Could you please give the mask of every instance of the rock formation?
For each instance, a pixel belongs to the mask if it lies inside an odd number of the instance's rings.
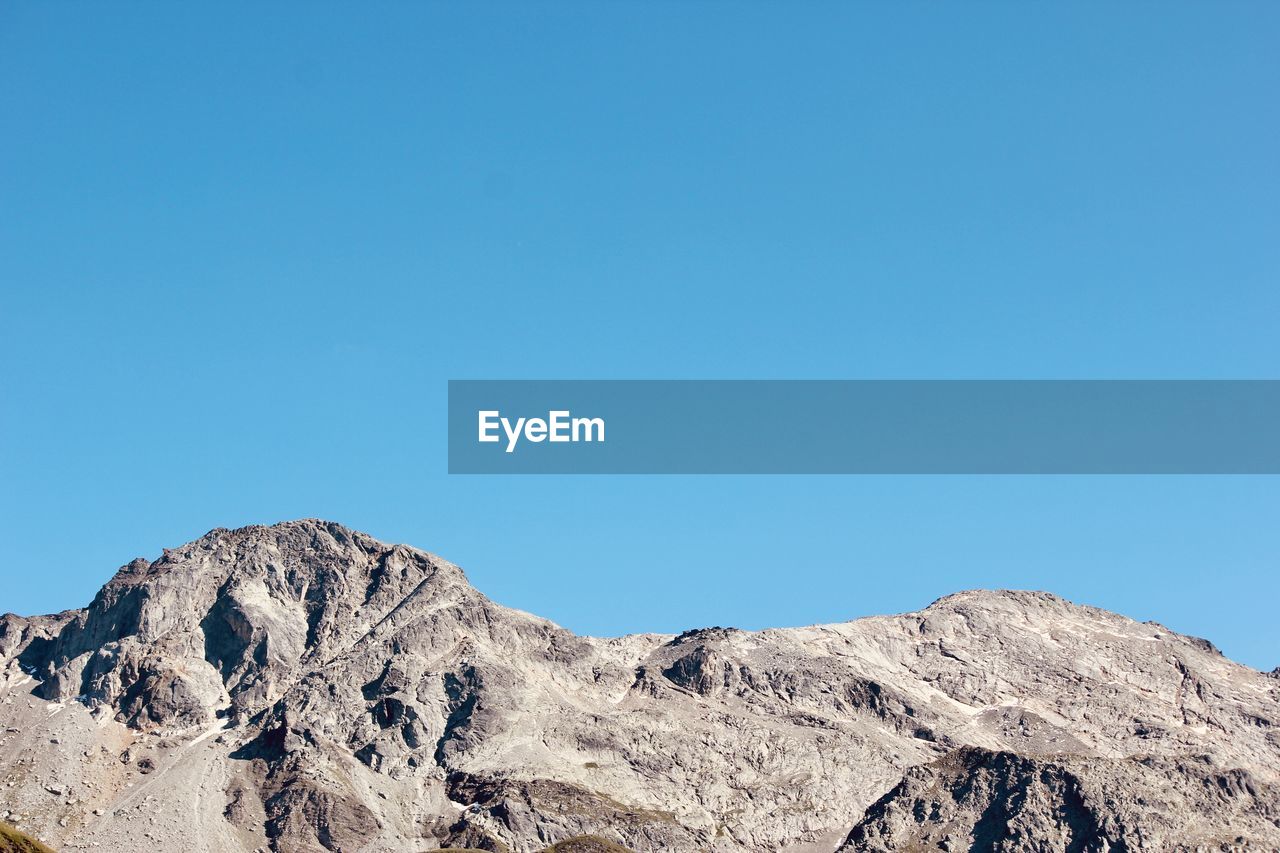
[[[303,521],[212,532],[153,561],[136,560],[121,569],[86,608],[43,618],[0,617],[0,817],[60,849],[199,851],[423,851],[449,847],[518,851],[627,848],[638,851],[1099,850],[1280,848],[1280,680],[1227,660],[1209,643],[1042,593],[974,591],[948,596],[919,612],[822,626],[749,632],[720,628],[604,639],[579,637],[545,620],[495,604],[472,588],[456,565],[410,547],[384,544],[331,522]]]

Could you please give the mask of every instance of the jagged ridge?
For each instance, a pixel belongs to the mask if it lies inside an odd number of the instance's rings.
[[[137,560],[121,569],[86,609],[32,619],[0,617],[6,715],[16,724],[0,751],[14,786],[6,806],[63,846],[99,842],[113,849],[397,850],[446,846],[535,851],[567,838],[594,835],[636,850],[891,850],[942,838],[973,845],[985,814],[1076,814],[1075,794],[1104,777],[1100,802],[1127,805],[1094,808],[1098,837],[1114,847],[1179,831],[1167,815],[1189,815],[1203,836],[1274,845],[1280,832],[1267,806],[1278,778],[1278,680],[1225,660],[1210,644],[1042,593],[974,591],[944,597],[920,612],[825,626],[752,632],[718,629],[604,639],[578,637],[547,621],[496,605],[472,588],[456,565],[410,547],[387,545],[331,522],[310,520],[212,532],[153,561]],[[1239,777],[1253,794],[1233,800],[1235,834],[1197,798],[1204,785]],[[28,783],[33,777],[80,785],[55,805]],[[1062,839],[1061,825],[1028,819],[1021,838]],[[64,748],[50,761],[37,754],[53,729]],[[1162,808],[1138,808],[1159,789]]]

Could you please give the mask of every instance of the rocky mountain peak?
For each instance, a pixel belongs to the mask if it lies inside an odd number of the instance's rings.
[[[978,590],[946,596],[918,612],[763,632],[719,628],[603,639],[580,637],[543,619],[494,604],[470,586],[457,566],[418,549],[384,543],[331,522],[304,520],[211,532],[152,561],[136,560],[119,570],[87,608],[47,617],[0,617],[0,712],[8,732],[0,742],[27,779],[43,779],[31,796],[9,787],[23,814],[45,815],[44,837],[126,850],[154,847],[153,819],[165,822],[165,850],[383,851],[461,847],[533,853],[556,841],[594,835],[636,850],[804,853],[901,849],[1011,849],[1031,837],[1044,849],[1178,849],[1177,839],[1280,847],[1280,681],[1227,660],[1206,642],[1041,592]],[[80,792],[102,815],[75,815],[64,792],[87,777],[112,780],[98,791]],[[57,809],[38,805],[49,788],[62,792]]]
[[[406,546],[388,545],[335,523],[311,519],[213,531],[150,562],[138,558],[121,568],[84,610],[75,612],[54,639],[28,647],[23,662],[45,679],[40,689],[45,698],[59,700],[74,698],[112,708],[133,723],[162,725],[206,725],[220,712],[250,713],[264,707],[309,666],[345,651],[398,610],[484,599],[470,587],[459,568],[438,557]]]

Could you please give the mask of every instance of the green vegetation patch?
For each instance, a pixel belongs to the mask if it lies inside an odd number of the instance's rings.
[[[52,849],[20,832],[7,824],[0,823],[0,853],[55,853]]]

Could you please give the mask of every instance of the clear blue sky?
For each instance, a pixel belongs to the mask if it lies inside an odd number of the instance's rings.
[[[462,478],[445,474],[445,383],[448,378],[1277,378],[1280,353],[1280,4],[684,4],[655,2],[510,5],[125,5],[6,3],[0,10],[0,611],[43,612],[85,604],[118,565],[221,527],[321,515],[458,561],[491,597],[590,633],[803,624],[913,608],[969,586],[1040,588],[1211,638],[1235,658],[1265,669],[1280,664],[1280,479],[1261,477],[802,477]]]

